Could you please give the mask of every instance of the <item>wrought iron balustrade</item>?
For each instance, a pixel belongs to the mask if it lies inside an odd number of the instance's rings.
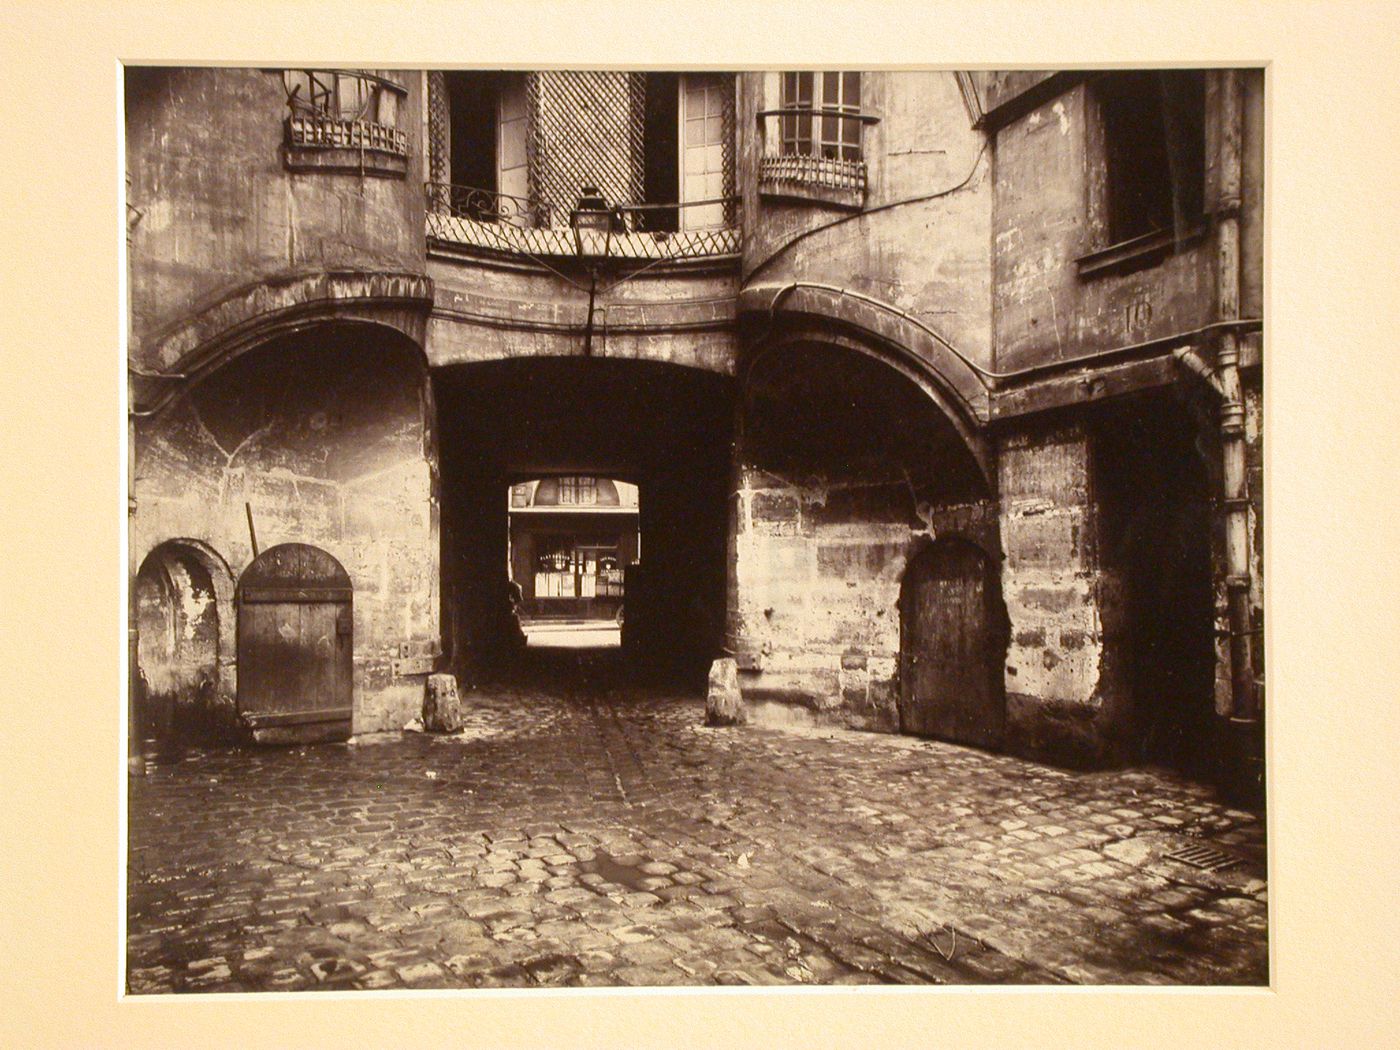
[[[444,243],[479,247],[520,254],[650,260],[679,260],[730,256],[739,253],[738,198],[727,198],[663,204],[621,204],[609,208],[610,229],[575,230],[570,224],[571,215],[545,202],[467,186],[433,182],[427,183],[427,237]]]
[[[867,167],[864,159],[864,127],[880,122],[875,115],[854,110],[798,106],[761,110],[756,116],[765,123],[766,153],[760,159],[760,183],[814,186],[864,193],[867,187]],[[829,133],[817,134],[818,124],[855,125],[858,134],[853,144],[839,144],[829,141]]]
[[[284,70],[282,74],[289,114],[286,120],[287,142],[289,146],[329,149],[373,150],[406,158],[408,150],[408,134],[397,127],[401,101],[408,93],[403,86],[387,78],[363,70]]]
[[[867,179],[865,161],[839,160],[807,155],[767,155],[761,158],[760,183],[791,183],[865,192]]]
[[[344,119],[326,114],[306,112],[293,114],[287,118],[288,144],[299,146],[377,150],[406,157],[408,146],[406,133],[396,128],[374,122]]]

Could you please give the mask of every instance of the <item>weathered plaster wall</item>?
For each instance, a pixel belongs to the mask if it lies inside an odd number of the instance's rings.
[[[757,722],[840,725],[887,732],[899,731],[900,583],[910,556],[936,536],[954,532],[994,545],[995,513],[988,501],[924,508],[922,520],[907,488],[897,483],[841,478],[809,478],[799,485],[748,465],[739,469],[731,502],[731,579],[729,644],[738,654],[741,688],[752,719]]]
[[[424,257],[419,75],[402,72],[395,75],[410,91],[399,107],[399,126],[409,133],[408,173],[399,179],[326,172],[293,173],[285,169],[281,152],[287,108],[281,72],[230,68],[129,68],[126,81],[126,127],[132,350],[135,362],[154,369],[161,363],[147,357],[152,341],[197,310],[259,280],[292,273],[350,269],[422,273]]]
[[[1012,630],[1006,661],[1007,750],[1069,763],[1093,764],[1112,759],[1122,751],[1129,707],[1123,670],[1118,660],[1127,642],[1123,637],[1124,579],[1101,564],[1096,547],[1098,521],[1091,474],[1090,436],[1080,422],[1032,428],[1001,438],[999,453],[1004,596]]]
[[[995,244],[994,288],[998,371],[1007,371],[1060,360],[1119,345],[1146,341],[1197,328],[1211,320],[1213,273],[1209,244],[1203,237],[1155,265],[1119,272],[1100,272],[1080,277],[1077,258],[1108,246],[1102,217],[1091,213],[1091,181],[1103,167],[1102,149],[1095,144],[1092,123],[1096,118],[1089,87],[1083,84],[1047,101],[998,132],[996,143],[994,232]]]
[[[791,202],[760,194],[757,184],[764,134],[755,113],[778,105],[777,74],[747,73],[739,75],[739,167],[744,219],[743,270],[746,281],[808,280],[856,290],[915,315],[981,366],[991,364],[991,226],[992,192],[990,159],[984,152],[985,135],[971,128],[971,119],[952,72],[870,72],[863,74],[862,109],[877,114],[881,121],[866,128],[865,149],[869,187],[862,210],[841,209],[815,201]]]
[[[253,559],[244,502],[251,504],[261,550],[283,542],[304,542],[323,548],[342,563],[354,583],[355,732],[399,727],[421,707],[422,676],[395,677],[391,664],[405,641],[423,652],[438,640],[437,521],[430,409],[420,356],[390,336],[323,329],[291,342],[251,352],[209,378],[161,415],[137,426],[131,542],[134,560],[169,537],[189,538],[209,544],[238,576]]]
[[[827,722],[888,731],[897,730],[896,692],[899,633],[898,601],[900,580],[914,533],[896,490],[837,483],[792,484],[758,470],[741,468],[732,500],[733,600],[729,630],[740,656],[741,688],[754,720]],[[828,504],[845,503],[847,514],[828,512]]]
[[[532,356],[576,356],[582,353],[588,310],[589,273],[573,264],[559,264],[573,283],[539,266],[469,254],[436,252],[427,263],[437,291],[426,346],[431,365],[441,366]],[[737,349],[734,328],[737,267],[733,262],[700,266],[662,266],[618,284],[624,273],[613,267],[603,269],[595,302],[591,353],[594,357],[641,360],[684,365],[728,375],[734,374]]]

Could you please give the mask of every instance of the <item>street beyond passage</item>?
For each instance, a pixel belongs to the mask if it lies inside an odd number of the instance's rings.
[[[703,727],[703,702],[688,696],[594,684],[591,688],[492,689],[463,693],[467,728],[453,735],[385,734],[317,748],[199,751],[131,780],[126,987],[137,993],[696,984],[1047,983],[1263,984],[1268,978],[1262,819],[1215,802],[1209,789],[1158,771],[1076,773],[933,741],[858,732]],[[1214,849],[1215,871],[1165,856],[1191,846]]]

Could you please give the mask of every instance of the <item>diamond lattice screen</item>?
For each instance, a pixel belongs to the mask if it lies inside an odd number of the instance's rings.
[[[532,195],[548,207],[551,225],[566,225],[584,187],[596,186],[611,204],[640,202],[644,196],[643,171],[644,158],[645,76],[640,73],[605,71],[574,72],[552,71],[529,74],[527,87],[530,110],[529,142]]]
[[[447,91],[445,75],[440,71],[428,72],[428,140],[427,149],[428,181],[437,184],[450,182],[450,129]]]

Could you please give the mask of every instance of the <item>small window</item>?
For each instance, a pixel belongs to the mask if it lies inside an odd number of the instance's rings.
[[[366,72],[331,70],[285,70],[282,75],[288,108],[284,157],[288,169],[298,171],[354,172],[365,175],[401,177],[406,173],[407,133],[398,127],[400,100],[407,90],[389,79]]]
[[[830,160],[857,161],[862,159],[860,110],[861,102],[861,78],[859,72],[785,72],[782,77],[781,109],[811,110],[813,113],[783,113],[780,128],[780,151],[782,155],[815,156]]]
[[[1202,215],[1204,172],[1204,73],[1198,70],[1124,71],[1105,76],[1096,86],[1104,142],[1106,235],[1109,244],[1117,244],[1163,231],[1184,232],[1198,223]]]
[[[597,505],[597,496],[596,479],[590,476],[565,476],[560,478],[559,493],[559,504],[564,505]]]

